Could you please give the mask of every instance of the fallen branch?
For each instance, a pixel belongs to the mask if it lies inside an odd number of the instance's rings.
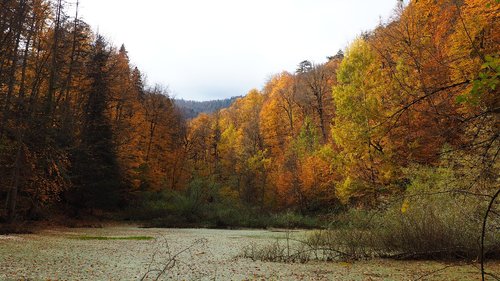
[[[149,277],[150,274],[157,273],[153,280],[159,280],[159,278],[174,268],[177,264],[181,262],[180,257],[182,254],[187,253],[196,248],[205,246],[207,242],[205,238],[195,240],[192,244],[187,247],[180,250],[175,253],[172,253],[168,240],[164,238],[165,240],[160,246],[156,248],[153,254],[147,270],[140,280],[142,281]],[[165,252],[166,258],[157,258],[163,249]],[[153,268],[153,266],[158,266],[158,268]]]

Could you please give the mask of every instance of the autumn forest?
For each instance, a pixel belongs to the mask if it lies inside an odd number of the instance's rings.
[[[171,227],[197,226],[220,227],[244,227],[355,228],[375,218],[373,233],[382,232],[377,243],[392,252],[467,257],[477,257],[482,236],[482,252],[500,257],[499,210],[500,94],[500,3],[494,0],[423,0],[397,5],[390,19],[363,33],[344,50],[334,50],[323,62],[299,61],[296,71],[277,73],[270,78],[262,89],[253,89],[226,108],[188,118],[176,104],[166,86],[148,85],[141,70],[130,63],[126,47],[113,45],[81,19],[75,6],[67,7],[62,0],[3,0],[0,12],[0,224],[47,220],[61,216],[75,220],[98,217],[122,221],[143,221],[152,226]],[[431,253],[411,239],[430,239],[426,234],[439,239],[425,245],[445,247],[442,252]],[[421,229],[426,224],[436,225],[437,230]]]

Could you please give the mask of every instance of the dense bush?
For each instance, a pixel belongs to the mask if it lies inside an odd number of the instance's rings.
[[[259,209],[246,206],[227,200],[222,200],[217,198],[211,202],[208,200],[200,199],[197,192],[189,191],[184,192],[170,191],[164,191],[160,192],[145,192],[141,194],[137,204],[125,211],[123,215],[125,219],[131,220],[146,221],[148,226],[161,227],[205,227],[226,228],[237,227],[260,228],[276,227],[277,228],[315,228],[322,227],[323,223],[320,219],[291,212],[287,212],[272,214]]]
[[[475,258],[479,256],[482,222],[488,202],[485,197],[463,192],[460,182],[456,181],[457,175],[449,169],[439,168],[413,168],[407,172],[409,179],[409,184],[405,193],[401,198],[389,202],[385,208],[371,211],[353,210],[337,217],[336,221],[331,224],[331,229],[327,231],[316,232],[309,237],[310,242],[346,252],[350,257],[357,258],[375,256],[382,256],[400,258]],[[485,255],[500,257],[500,234],[497,230],[500,226],[500,221],[498,217],[491,217],[488,223],[485,242]]]
[[[375,219],[376,226],[374,233],[374,240],[380,248],[390,254],[406,257],[468,257],[473,258],[478,256],[479,244],[481,232],[481,219],[478,212],[478,206],[476,200],[462,200],[446,195],[435,196],[428,198],[420,198],[413,200],[411,205],[404,211],[392,208]],[[500,242],[500,236],[494,237],[492,231],[487,240]]]

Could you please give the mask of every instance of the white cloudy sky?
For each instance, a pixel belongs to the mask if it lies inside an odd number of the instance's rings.
[[[340,49],[344,49],[360,32],[372,29],[381,19],[387,19],[396,5],[397,0],[175,0],[80,0],[80,13],[85,21],[116,45],[125,44],[133,64],[137,65],[147,76],[150,84],[158,83],[168,85],[175,97],[196,100],[208,100],[246,94],[251,88],[261,88],[270,75],[286,70],[294,71],[298,63],[305,59],[317,62],[325,62],[326,56],[333,55]]]

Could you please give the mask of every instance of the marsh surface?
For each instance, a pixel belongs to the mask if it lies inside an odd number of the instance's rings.
[[[255,261],[238,257],[243,247],[253,243],[262,244],[270,243],[285,236],[285,232],[269,230],[222,230],[200,229],[146,229],[133,226],[116,226],[100,228],[59,228],[42,231],[36,234],[0,236],[0,280],[138,280],[150,269],[160,268],[168,258],[168,253],[174,254],[187,248],[197,241],[201,243],[195,245],[189,250],[178,255],[175,267],[164,274],[160,280],[418,280],[478,280],[480,276],[476,265],[427,261],[400,261],[377,259],[368,261],[346,262],[310,262],[306,264],[289,264]],[[500,272],[500,262],[488,263],[488,269],[496,272]],[[305,235],[305,231],[293,231],[292,237],[299,238]],[[156,251],[156,263],[151,265],[152,257]],[[421,278],[434,271],[438,272],[427,277]]]

